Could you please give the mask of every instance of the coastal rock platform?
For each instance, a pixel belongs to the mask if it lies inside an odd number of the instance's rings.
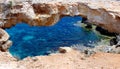
[[[10,53],[3,53],[2,51],[2,56],[0,52],[0,69],[119,69],[120,67],[119,63],[120,61],[120,55],[118,54],[102,53],[99,52],[99,53],[94,54],[89,57],[85,57],[84,54],[82,54],[78,51],[70,49],[72,50],[68,52],[63,54],[63,53],[52,54],[48,56],[40,56],[32,57],[28,57],[22,60],[18,61],[14,58],[13,58],[8,54]]]

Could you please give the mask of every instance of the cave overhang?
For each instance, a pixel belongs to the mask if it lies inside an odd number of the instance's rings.
[[[74,1],[60,2],[56,1],[46,2],[36,2],[32,1],[24,2],[19,1],[15,2],[16,1],[11,2],[11,5],[7,4],[1,4],[1,12],[0,16],[1,16],[0,22],[1,20],[0,26],[3,28],[8,28],[13,26],[17,23],[23,22],[27,23],[32,26],[49,26],[53,25],[59,21],[61,17],[66,16],[81,16],[88,19],[87,21],[90,23],[97,25],[103,28],[108,30],[109,32],[113,32],[120,33],[119,29],[120,27],[120,16],[119,12],[120,10],[115,7],[117,7],[119,6],[119,2],[111,1],[107,1],[110,3],[104,3],[104,1],[98,2],[100,1],[95,1],[93,2],[92,0],[90,1],[84,1],[80,0],[78,1]],[[15,5],[12,5],[13,4]],[[110,6],[107,6],[108,5]]]

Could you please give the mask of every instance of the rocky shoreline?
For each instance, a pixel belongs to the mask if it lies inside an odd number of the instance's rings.
[[[9,35],[1,28],[9,28],[13,26],[17,23],[21,22],[25,22],[33,26],[47,26],[54,25],[61,17],[66,16],[81,16],[87,19],[87,22],[94,24],[108,30],[110,32],[112,32],[120,34],[120,30],[119,32],[120,26],[120,8],[119,10],[120,3],[119,1],[111,0],[100,0],[96,1],[92,0],[76,0],[70,1],[72,0],[67,1],[59,0],[53,1],[55,0],[49,0],[41,2],[42,1],[36,2],[35,0],[24,2],[21,0],[9,0],[6,2],[5,3],[1,0],[0,1],[0,26],[1,26],[0,31],[0,69],[119,69],[120,67],[119,63],[120,61],[120,37],[119,35],[115,38],[110,41],[110,44],[113,46],[98,46],[94,48],[85,48],[81,47],[81,48],[75,47],[71,48],[67,47],[62,47],[59,49],[59,53],[54,53],[47,56],[40,56],[32,57],[28,57],[22,60],[19,60],[12,56],[11,56],[9,52],[7,52],[8,48],[12,45],[12,43],[9,39]]]
[[[22,60],[19,60],[19,61],[14,58],[7,52],[1,53],[0,51],[0,62],[3,62],[1,63],[0,64],[0,69],[67,69],[65,68],[70,69],[118,69],[120,68],[119,64],[120,60],[119,58],[120,56],[119,54],[105,53],[98,52],[88,57],[88,56],[84,54],[79,52],[79,51],[72,49],[68,47],[61,47],[60,52],[61,53],[51,54],[47,56],[40,56],[32,57],[28,57]]]
[[[74,45],[76,46],[69,48],[71,47],[61,47],[59,48],[59,52],[57,53],[52,53],[49,55],[45,56],[41,56],[29,57],[25,58],[22,60],[17,59],[17,58],[12,56],[8,51],[7,53],[7,50],[11,45],[7,43],[8,41],[9,37],[5,31],[2,29],[1,28],[2,32],[3,30],[4,36],[2,34],[1,38],[2,38],[6,38],[4,40],[3,39],[0,40],[6,41],[5,40],[6,40],[7,46],[4,47],[4,43],[2,47],[1,46],[0,58],[0,62],[3,62],[1,63],[0,64],[0,69],[5,69],[3,68],[8,69],[49,69],[47,68],[54,69],[66,69],[64,68],[71,69],[83,69],[81,68],[87,69],[85,68],[89,69],[93,68],[102,69],[119,69],[120,67],[119,65],[120,59],[119,60],[120,55],[119,38],[119,36],[116,37],[117,43],[117,44],[110,46],[98,46],[94,48],[83,47],[79,45]],[[105,62],[104,63],[104,64],[101,63]],[[7,38],[4,37],[8,37],[8,38]],[[63,60],[65,61],[60,61]],[[4,52],[3,50],[4,48]]]
[[[0,51],[4,52],[7,51],[12,44],[12,41],[9,40],[9,34],[4,30],[0,28]]]

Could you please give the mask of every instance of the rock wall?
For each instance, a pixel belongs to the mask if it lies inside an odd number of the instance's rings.
[[[120,10],[119,5],[120,7],[120,3],[119,1],[107,0],[96,0],[98,1],[90,0],[71,0],[66,1],[60,0],[49,0],[37,1],[33,0],[25,2],[18,0],[19,1],[14,0],[10,1],[8,0],[8,2],[1,4],[1,12],[0,17],[1,15],[0,22],[1,27],[6,28],[13,26],[17,23],[21,22],[25,22],[29,24],[29,25],[36,26],[48,26],[53,25],[60,20],[61,17],[66,16],[80,16],[84,17],[88,19],[88,22],[95,24],[104,28],[111,32],[115,32],[120,33],[119,28],[120,30]]]
[[[0,28],[0,51],[4,51],[3,52],[7,51],[10,46],[12,45],[12,41],[9,40],[9,34],[8,36],[7,32]]]

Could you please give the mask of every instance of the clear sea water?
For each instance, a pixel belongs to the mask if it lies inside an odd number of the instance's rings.
[[[59,22],[52,26],[39,26],[41,27],[35,26],[29,26],[29,25],[24,23],[20,23],[9,29],[6,29],[6,30],[9,34],[11,36],[10,39],[11,40],[13,41],[13,45],[11,46],[9,50],[11,54],[15,57],[20,58],[18,59],[22,59],[28,56],[47,55],[52,51],[54,51],[58,50],[58,48],[62,46],[62,47],[65,46],[70,46],[76,44],[83,44],[85,46],[93,47],[93,46],[89,44],[97,43],[101,38],[93,31],[86,31],[83,27],[79,26],[77,26],[78,21],[81,21],[82,18],[78,16],[73,17],[67,16],[65,17],[63,17]]]

